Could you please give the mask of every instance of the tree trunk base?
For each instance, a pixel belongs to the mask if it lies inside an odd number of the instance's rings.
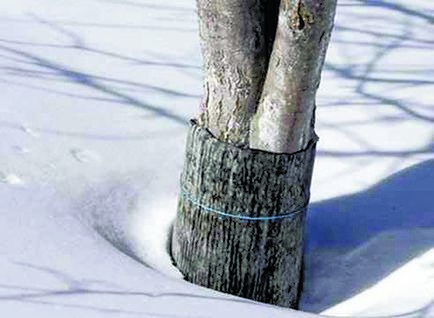
[[[310,188],[317,138],[311,141],[306,149],[292,154],[278,154],[249,149],[242,149],[218,140],[207,130],[198,126],[195,121],[191,121],[187,142],[185,165],[181,178],[181,190],[172,241],[172,253],[175,264],[182,273],[187,281],[223,292],[271,304],[295,308],[297,301],[302,262],[304,222],[310,194]]]

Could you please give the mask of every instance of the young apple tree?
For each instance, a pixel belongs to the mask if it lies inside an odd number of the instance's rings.
[[[198,118],[191,122],[187,143],[185,163],[182,175],[177,217],[175,221],[171,248],[174,261],[188,281],[235,295],[287,307],[297,307],[302,260],[304,219],[310,194],[310,188],[317,137],[314,131],[315,95],[320,82],[321,72],[334,21],[336,0],[197,0],[199,28],[204,64],[204,93]]]

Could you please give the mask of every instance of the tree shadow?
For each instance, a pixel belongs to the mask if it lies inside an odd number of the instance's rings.
[[[158,60],[145,59],[141,57],[129,56],[116,51],[103,49],[92,46],[83,39],[82,34],[72,31],[61,23],[44,19],[34,14],[30,14],[24,22],[40,24],[55,32],[67,40],[67,44],[40,43],[29,41],[22,41],[18,39],[0,39],[0,57],[8,62],[0,67],[7,75],[7,78],[1,79],[1,83],[19,86],[78,99],[85,99],[136,107],[140,108],[156,116],[165,118],[179,125],[184,125],[189,120],[173,109],[157,106],[136,97],[133,93],[151,93],[166,97],[183,98],[198,98],[199,95],[185,91],[131,80],[108,76],[102,76],[76,69],[66,64],[59,63],[37,52],[39,48],[47,48],[59,50],[73,50],[81,54],[87,54],[99,56],[107,62],[116,60],[139,66],[148,66],[174,69],[187,75],[193,76],[191,72],[196,72],[201,68],[197,65],[180,62],[175,62],[162,58]],[[70,91],[63,91],[53,88],[52,82],[63,83],[70,83],[87,88],[96,96],[75,93]],[[32,84],[20,81],[16,82],[11,79],[32,79]],[[85,23],[82,27],[88,27]]]
[[[412,16],[412,17],[416,17],[424,20],[430,24],[434,24],[434,16],[420,10],[416,10],[410,7],[390,1],[382,0],[356,0],[363,4],[368,5],[372,7],[379,7],[387,9],[393,12],[397,12]]]
[[[118,103],[141,108],[163,117],[170,119],[176,123],[184,125],[186,121],[185,117],[180,116],[169,110],[166,110],[150,104],[148,104],[132,96],[115,89],[104,83],[104,82],[119,83],[123,82],[120,80],[100,77],[96,76],[69,68],[32,53],[17,49],[11,48],[0,44],[0,50],[16,55],[18,57],[26,59],[28,63],[40,67],[41,69],[53,72],[52,74],[60,79],[64,79],[72,82],[95,90],[116,99]],[[177,95],[180,93],[163,88],[153,87],[150,85],[146,88],[155,89],[163,93]],[[31,75],[32,71],[20,70],[26,76]],[[134,83],[123,83],[126,84],[135,86]],[[138,86],[144,85],[143,83]]]
[[[150,2],[146,3],[146,2],[135,1],[129,0],[97,0],[103,3],[111,3],[124,6],[129,6],[140,9],[145,10],[150,10],[148,9],[156,10],[174,12],[184,13],[191,12],[192,9],[187,7],[178,6],[162,4],[158,4]]]
[[[357,105],[381,107],[390,106],[403,115],[402,122],[414,120],[430,124],[434,122],[434,117],[428,111],[431,105],[425,105],[416,91],[425,89],[434,85],[432,65],[416,57],[421,53],[423,56],[434,49],[434,42],[427,32],[419,32],[427,29],[434,23],[434,16],[429,11],[384,0],[356,0],[358,1],[340,3],[338,10],[342,10],[349,20],[344,20],[337,19],[331,44],[336,47],[343,60],[327,59],[324,69],[327,73],[337,77],[343,85],[352,85],[351,95],[343,101],[333,99],[319,106],[344,106]],[[411,88],[414,92],[410,101],[400,97],[393,92]],[[355,60],[350,52],[363,50],[363,60],[359,61]],[[366,22],[363,24],[349,24],[353,20]],[[381,14],[381,19],[374,14]],[[372,15],[368,14],[371,9]]]
[[[243,303],[255,305],[254,301],[233,297],[223,297],[174,291],[167,291],[163,292],[153,291],[134,291],[123,289],[108,281],[83,279],[75,277],[63,271],[46,266],[26,262],[12,261],[14,265],[21,267],[26,271],[34,271],[37,273],[42,274],[57,282],[64,287],[60,288],[42,288],[10,284],[4,281],[0,281],[0,288],[7,291],[0,295],[0,303],[10,301],[68,308],[80,309],[101,314],[125,315],[176,318],[183,317],[196,317],[190,315],[188,316],[180,314],[165,314],[161,312],[155,312],[131,310],[126,306],[118,305],[113,301],[108,305],[88,305],[88,298],[92,297],[109,296],[115,299],[119,299],[135,297],[143,298],[143,302],[159,301],[162,297],[167,300],[181,298],[186,300],[205,301],[214,301]],[[68,302],[68,298],[76,299],[73,303]]]
[[[400,136],[392,133],[399,123],[406,124],[411,123],[420,128],[428,128],[434,121],[430,96],[424,94],[433,84],[433,67],[423,59],[434,47],[434,41],[427,31],[434,22],[434,17],[429,10],[385,0],[359,0],[340,3],[331,46],[335,46],[335,56],[328,59],[324,71],[342,85],[350,87],[348,98],[335,97],[329,91],[319,107],[363,107],[370,113],[368,119],[342,118],[332,124],[319,121],[319,126],[344,135],[361,150],[318,149],[318,156],[350,161],[354,158],[365,158],[369,164],[395,158],[401,162],[419,156],[432,158],[434,144],[430,140],[422,146],[416,139],[413,145],[420,144],[409,149],[402,144],[401,149],[396,149],[376,146],[375,136],[368,133],[366,127],[384,125],[382,140],[390,139],[398,144]],[[434,160],[428,160],[390,176],[366,191],[311,204],[307,222],[304,289],[302,295],[301,309],[318,313],[356,295],[374,285],[405,264],[434,247],[434,200],[433,196]],[[406,313],[400,316],[424,317],[428,306],[411,313]],[[412,144],[411,138],[417,138],[417,133],[403,126],[402,130],[410,136],[408,145]],[[361,168],[354,160],[346,175]],[[380,107],[390,113],[380,113],[378,117],[373,115]],[[344,13],[339,18],[339,9]],[[400,93],[408,89],[407,95]],[[373,177],[365,176],[372,181]]]
[[[302,297],[302,310],[320,312],[357,294],[378,282],[403,265],[434,246],[434,199],[433,194],[434,160],[428,160],[399,172],[393,175],[367,190],[359,193],[311,204],[307,219],[304,293]]]

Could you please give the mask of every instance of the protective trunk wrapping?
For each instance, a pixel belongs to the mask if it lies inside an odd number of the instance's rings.
[[[188,281],[223,292],[272,304],[288,307],[296,307],[302,261],[304,222],[310,195],[310,188],[317,138],[311,141],[306,149],[292,154],[279,154],[250,149],[242,149],[218,140],[207,130],[199,126],[192,120],[187,140],[185,164],[182,173],[180,186],[181,190],[172,241],[172,255],[176,265]]]

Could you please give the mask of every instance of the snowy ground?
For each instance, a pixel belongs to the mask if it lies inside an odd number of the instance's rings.
[[[201,65],[193,0],[178,0],[173,4],[152,0],[1,0],[0,8],[0,317],[295,317],[309,315],[234,298],[186,283],[171,265],[165,246],[169,226],[175,212],[178,178],[182,162],[187,120],[195,114],[201,93]],[[321,137],[312,188],[312,200],[307,232],[306,267],[302,310],[331,316],[412,317],[434,317],[434,106],[434,5],[431,1],[343,0],[339,3],[336,25],[318,98],[318,133]]]

